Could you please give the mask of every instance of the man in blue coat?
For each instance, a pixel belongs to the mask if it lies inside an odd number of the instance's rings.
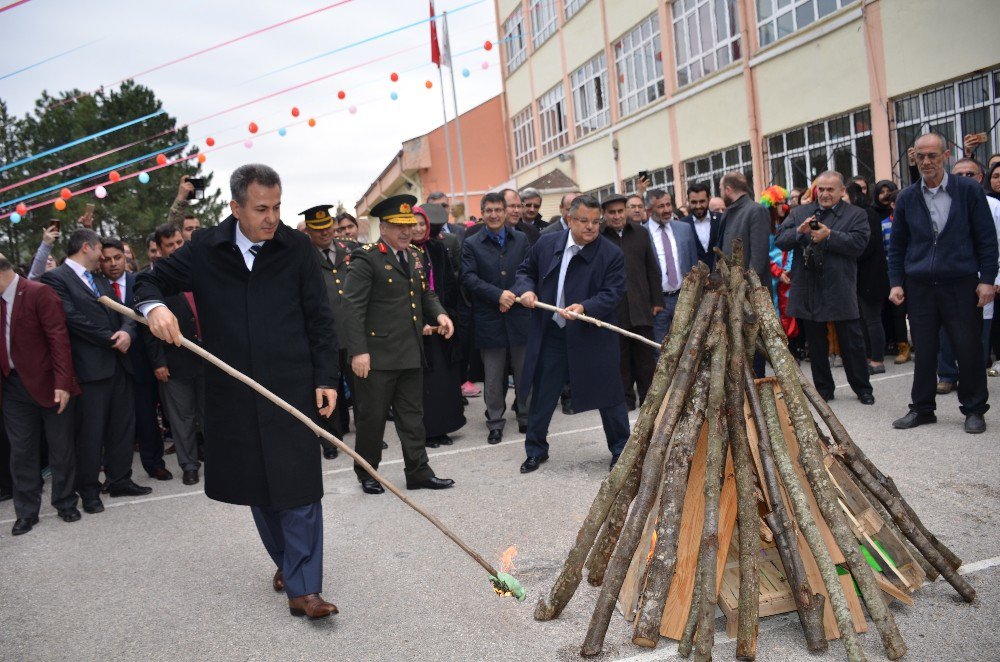
[[[591,196],[579,196],[569,207],[568,230],[550,233],[539,238],[518,270],[514,290],[524,306],[533,309],[523,372],[526,384],[532,389],[525,444],[527,457],[520,469],[521,473],[533,472],[548,459],[547,435],[549,424],[563,386],[568,380],[573,394],[573,407],[576,412],[599,409],[613,466],[630,435],[623,388],[619,375],[619,344],[613,332],[583,322],[573,321],[576,314],[583,314],[612,323],[617,323],[616,310],[626,291],[626,278],[623,252],[600,234],[600,204]],[[536,301],[558,306],[563,311],[555,313],[535,308]]]
[[[521,381],[530,311],[515,303],[515,296],[511,290],[514,285],[518,266],[522,263],[529,249],[528,238],[523,234],[505,226],[506,202],[500,193],[488,193],[481,198],[481,213],[485,228],[465,241],[462,248],[461,280],[471,300],[475,347],[480,350],[484,368],[484,390],[489,444],[501,442],[505,423],[508,360],[514,373],[518,424],[520,433],[527,430],[527,386]]]

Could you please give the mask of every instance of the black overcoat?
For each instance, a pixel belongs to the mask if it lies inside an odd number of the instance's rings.
[[[662,278],[658,260],[649,232],[637,223],[627,220],[620,237],[614,229],[606,226],[602,234],[623,251],[628,290],[618,309],[618,318],[621,326],[627,329],[653,326],[652,307],[663,307],[662,288]]]
[[[505,313],[500,312],[499,299],[503,291],[513,289],[518,268],[526,256],[530,247],[526,236],[522,233],[508,230],[503,248],[484,231],[472,235],[463,242],[461,280],[471,300],[475,347],[479,349],[521,347],[527,343],[530,310],[515,304]]]
[[[303,412],[316,419],[315,389],[321,386],[335,389],[339,379],[333,320],[316,251],[305,235],[281,224],[272,240],[265,242],[250,272],[235,241],[236,219],[231,216],[219,225],[199,231],[169,258],[158,261],[155,269],[137,275],[136,304],[161,300],[178,292],[192,291],[198,310],[205,349],[254,379]],[[206,367],[205,437],[211,441],[205,448],[205,489],[207,497],[228,503],[288,509],[316,502],[322,497],[320,446],[315,435],[292,416],[214,367]]]

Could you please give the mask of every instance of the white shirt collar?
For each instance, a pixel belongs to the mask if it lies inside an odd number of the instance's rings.
[[[85,266],[81,264],[75,260],[71,257],[67,257],[65,263],[69,265],[72,270],[81,278],[85,278],[84,274],[88,271]]]
[[[242,254],[248,252],[251,246],[256,244],[243,234],[239,225],[238,220],[235,226],[235,243],[240,249]],[[258,242],[261,245],[265,242]]]
[[[2,293],[2,297],[8,301],[8,303],[12,303],[16,292],[17,285],[19,280],[19,276],[15,273],[13,279],[6,289]]]
[[[932,188],[928,187],[924,179],[921,176],[921,187],[922,191],[930,193],[931,195],[935,195],[939,190],[944,189],[946,190],[949,176],[946,170],[940,184],[936,187]]]
[[[126,290],[127,282],[127,272],[123,272],[121,276],[113,282],[118,283],[123,292]]]

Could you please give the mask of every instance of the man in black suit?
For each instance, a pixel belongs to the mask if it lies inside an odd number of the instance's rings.
[[[692,227],[698,240],[696,244],[698,259],[710,268],[714,268],[715,260],[714,248],[719,245],[721,214],[709,211],[709,201],[711,197],[711,190],[709,182],[696,182],[689,185],[687,189],[687,201],[690,214],[681,220]]]
[[[500,192],[506,204],[506,212],[505,224],[507,228],[519,231],[527,236],[529,245],[533,245],[538,238],[540,233],[532,224],[525,222],[522,217],[523,207],[520,195],[515,189],[504,189]],[[479,223],[467,229],[465,238],[469,238],[486,227],[484,223]]]
[[[534,188],[528,187],[520,190],[520,195],[524,209],[522,216],[526,222],[534,227],[540,232],[551,224],[543,218],[540,212],[542,204],[542,197],[541,192]]]
[[[92,230],[81,228],[71,234],[67,248],[68,257],[62,265],[45,273],[40,280],[56,290],[62,300],[67,319],[74,365],[82,393],[75,404],[75,431],[77,464],[76,487],[87,513],[100,513],[104,508],[100,496],[99,472],[103,462],[111,497],[147,495],[152,489],[132,482],[132,447],[135,436],[135,416],[131,380],[132,366],[126,355],[136,333],[135,323],[98,303],[98,296],[114,297],[113,289],[105,277],[93,273],[99,266],[102,253],[100,237]]]
[[[128,356],[133,368],[133,390],[135,409],[135,430],[141,462],[148,475],[158,480],[171,480],[173,476],[164,466],[164,442],[156,416],[159,397],[157,385],[144,343],[136,342],[129,345]],[[109,281],[116,297],[127,307],[133,306],[135,275],[126,271],[126,258],[122,242],[115,238],[103,238],[102,243],[101,272]]]
[[[541,233],[551,233],[560,232],[568,229],[568,217],[570,207],[575,199],[581,195],[577,190],[563,195],[560,202],[559,211],[559,215],[551,219],[550,223]]]

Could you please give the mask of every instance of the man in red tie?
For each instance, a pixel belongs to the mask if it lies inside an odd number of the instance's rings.
[[[72,396],[79,394],[62,303],[58,295],[48,286],[19,277],[8,260],[0,254],[0,366],[3,421],[10,439],[14,502],[16,518],[11,534],[20,535],[29,532],[38,521],[42,492],[39,457],[41,436],[44,429],[49,451],[49,462],[52,472],[51,501],[63,521],[74,522],[81,518],[74,489],[75,467]]]

